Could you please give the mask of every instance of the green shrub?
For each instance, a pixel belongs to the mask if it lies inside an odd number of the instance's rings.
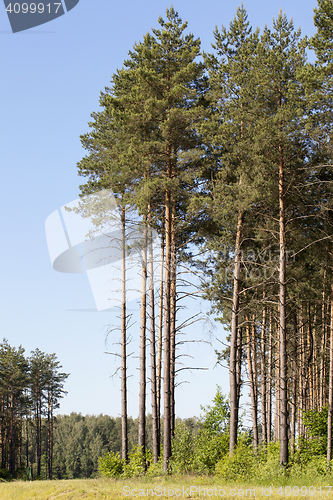
[[[216,394],[211,405],[205,407],[201,407],[204,413],[201,417],[201,428],[198,434],[194,437],[193,450],[192,470],[196,473],[213,473],[217,462],[228,452],[229,444],[230,407],[228,398],[221,392],[221,388],[217,385]]]
[[[9,481],[12,479],[11,476],[11,475],[8,469],[0,469],[0,480]]]
[[[221,388],[217,386],[216,394],[213,400],[213,406],[200,407],[204,411],[204,415],[202,417],[202,425],[204,429],[210,431],[214,434],[220,434],[225,433],[229,430],[230,420],[230,406],[229,399],[221,392]]]
[[[161,454],[157,463],[154,463],[151,459],[149,467],[147,469],[145,476],[148,477],[157,477],[163,475],[163,455]]]
[[[99,457],[99,470],[100,474],[104,477],[111,477],[116,478],[121,476],[123,472],[125,465],[125,460],[121,459],[119,453],[115,453],[111,451],[105,454],[101,457]]]
[[[265,482],[269,482],[273,481],[277,478],[285,475],[285,471],[280,465],[280,446],[279,442],[272,442],[264,446],[260,447],[257,451],[255,457],[255,461],[256,465],[253,471],[253,478],[260,481]]]
[[[307,431],[307,436],[315,438],[322,438],[324,443],[327,444],[327,427],[328,411],[328,407],[323,407],[319,409],[316,408],[312,410],[302,411],[302,422],[305,426]]]
[[[194,444],[191,431],[182,421],[176,425],[175,429],[175,433],[174,437],[172,441],[172,455],[170,460],[170,464],[172,472],[177,473],[187,473],[191,471],[193,467],[194,449]]]
[[[129,455],[129,461],[124,465],[123,470],[123,477],[127,478],[143,476],[146,472],[153,460],[152,454],[150,450],[146,450],[144,456],[142,456],[142,452],[140,446],[135,446],[133,450]]]
[[[228,453],[229,445],[229,433],[215,434],[206,429],[202,429],[194,440],[193,471],[197,473],[213,473],[217,463],[222,457]]]
[[[224,417],[224,410],[219,413],[215,421],[213,417],[217,412],[215,406],[213,411],[211,407],[209,411],[209,419],[203,421],[202,427],[197,435],[193,435],[190,429],[182,422],[178,423],[175,430],[175,435],[172,442],[172,456],[170,462],[171,469],[173,473],[186,473],[193,472],[201,474],[214,472],[216,463],[228,452],[229,444],[229,433],[221,429],[220,425]]]
[[[323,455],[315,455],[310,456],[308,452],[302,454],[294,456],[291,460],[290,477],[294,479],[298,479],[303,477],[312,480],[329,477],[331,473],[327,463],[327,458]]]
[[[227,455],[217,462],[215,469],[215,473],[225,481],[231,482],[240,481],[247,481],[252,478],[256,470],[256,460],[252,448],[251,448],[242,442],[236,447],[232,456]]]

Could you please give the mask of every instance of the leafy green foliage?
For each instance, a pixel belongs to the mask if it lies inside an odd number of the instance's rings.
[[[202,429],[196,437],[195,442],[195,454],[193,462],[193,470],[199,473],[213,473],[217,462],[228,453],[229,445],[229,433],[213,434],[205,429]]]
[[[304,411],[302,413],[302,421],[306,428],[308,436],[315,438],[323,439],[326,447],[327,439],[327,430],[328,408],[324,407],[320,409],[316,408],[312,410]]]
[[[217,391],[214,397],[212,406],[200,407],[204,412],[202,419],[202,425],[205,430],[212,434],[220,434],[226,432],[229,426],[230,420],[230,410],[229,401],[227,397],[221,392],[221,388],[217,385]]]
[[[144,475],[146,470],[149,468],[150,463],[152,463],[153,459],[151,451],[146,449],[143,457],[141,449],[139,446],[135,446],[131,453],[129,453],[129,457],[128,463],[124,464],[123,476],[128,478],[133,477],[138,477]]]
[[[198,473],[210,473],[214,472],[216,463],[227,453],[229,437],[228,430],[230,415],[229,402],[225,395],[222,394],[221,389],[217,386],[217,391],[211,406],[202,407],[204,413],[201,418],[199,430],[195,433],[183,422],[178,423],[175,430],[175,435],[172,444],[172,453],[171,464],[173,472],[187,473],[191,471]]]
[[[121,477],[126,478],[139,477],[144,475],[148,477],[154,477],[162,474],[163,468],[162,459],[156,464],[153,463],[153,457],[150,450],[146,450],[144,460],[139,446],[135,446],[131,453],[129,453],[129,458],[127,464],[124,459],[121,459],[119,453],[109,452],[105,453],[102,457],[99,458],[98,472],[104,477],[110,477],[117,478]]]
[[[184,422],[179,422],[176,426],[175,431],[175,435],[172,442],[172,455],[170,464],[173,472],[187,473],[193,469],[193,463],[195,451],[195,445],[192,433],[190,429],[186,426]]]
[[[119,452],[115,453],[111,451],[106,453],[101,457],[99,457],[99,464],[98,469],[100,473],[103,477],[109,477],[116,478],[121,476],[123,472],[125,464],[125,461],[120,457]]]
[[[220,476],[223,480],[231,482],[238,481],[247,481],[252,477],[256,466],[255,457],[252,449],[248,446],[242,443],[239,443],[232,456],[228,455],[224,456],[216,465],[215,470],[216,474]]]
[[[322,456],[313,457],[309,457],[308,453],[300,450],[292,458],[287,471],[280,466],[279,459],[280,448],[279,443],[270,443],[266,446],[261,447],[255,452],[251,445],[247,444],[245,440],[242,440],[231,457],[227,454],[216,464],[215,473],[225,481],[235,482],[236,481],[255,481],[264,484],[275,482],[278,478],[282,482],[284,478],[289,481],[304,478],[304,480],[323,478],[327,476],[328,472],[326,458]]]

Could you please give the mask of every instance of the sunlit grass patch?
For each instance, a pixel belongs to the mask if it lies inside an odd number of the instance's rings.
[[[95,499],[107,500],[133,498],[192,498],[225,498],[229,499],[254,498],[267,498],[274,500],[302,498],[306,500],[315,499],[333,498],[333,491],[326,488],[327,484],[323,482],[308,482],[304,479],[299,481],[282,481],[280,485],[278,483],[262,485],[254,482],[250,483],[235,482],[227,484],[219,478],[211,476],[200,476],[188,475],[184,476],[164,476],[152,478],[120,479],[105,479],[107,478],[43,481],[36,481],[32,482],[18,481],[0,484],[0,500],[90,500]]]

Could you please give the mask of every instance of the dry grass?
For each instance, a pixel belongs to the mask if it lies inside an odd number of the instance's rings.
[[[0,500],[73,500],[82,499],[89,500],[103,499],[107,500],[133,498],[159,498],[163,499],[170,498],[226,498],[230,499],[253,498],[268,498],[272,500],[291,499],[333,499],[333,490],[329,493],[325,483],[317,483],[309,492],[309,485],[301,491],[301,484],[296,485],[293,491],[294,484],[290,484],[290,491],[286,485],[279,491],[278,487],[267,487],[245,484],[232,484],[226,485],[217,478],[190,476],[183,477],[162,477],[150,479],[137,479],[123,480],[102,479],[39,481],[30,482],[18,481],[0,484]]]

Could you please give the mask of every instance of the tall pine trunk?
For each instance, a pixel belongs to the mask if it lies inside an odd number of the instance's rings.
[[[153,251],[152,230],[150,224],[148,227],[148,239],[149,261],[149,295],[150,317],[150,342],[151,364],[151,396],[152,418],[152,428],[153,450],[153,457],[154,463],[157,463],[159,456],[159,427],[158,423],[159,419],[157,404],[157,391],[156,368],[156,349],[155,326],[155,307],[154,284],[154,256]],[[149,210],[149,217],[150,215],[150,208]]]
[[[308,345],[307,371],[307,376],[309,388],[308,405],[308,409],[311,410],[313,409],[313,397],[314,399],[313,390],[313,355],[314,345],[312,327],[311,320],[310,305],[308,302],[308,337],[307,341]]]
[[[49,473],[50,469],[50,391],[48,391],[47,402],[47,412],[46,433],[45,454],[45,478],[47,481]]]
[[[333,412],[333,278],[332,276],[331,291],[331,300],[330,323],[330,345],[329,368],[329,386],[328,409],[327,432],[327,461],[329,466],[332,459],[332,434]]]
[[[286,240],[285,217],[285,204],[284,200],[285,196],[284,185],[284,162],[282,144],[280,139],[279,150],[279,242],[280,246],[279,259],[279,302],[280,322],[279,326],[280,350],[279,384],[280,400],[280,406],[279,410],[280,416],[280,427],[279,431],[280,451],[280,465],[284,467],[288,466],[288,402],[287,379],[287,348],[286,325]],[[279,105],[281,106],[281,96]]]
[[[171,456],[171,405],[170,382],[171,341],[171,271],[171,225],[172,221],[171,206],[171,190],[167,188],[166,192],[165,215],[165,289],[164,312],[164,419],[163,423],[164,427],[163,458],[163,471],[166,473],[169,467],[169,460]],[[167,177],[171,178],[172,169],[171,168],[171,147],[168,143],[167,150]]]
[[[174,436],[175,424],[175,375],[176,353],[176,275],[177,271],[176,264],[176,253],[175,230],[175,205],[173,202],[172,211],[171,242],[171,274],[170,297],[170,387],[171,409],[171,435]]]
[[[305,372],[304,368],[305,366],[305,349],[304,328],[303,319],[302,306],[300,306],[300,311],[298,316],[300,345],[299,348],[298,362],[299,370],[299,375],[298,388],[299,386],[298,395],[298,435],[302,435],[304,438],[305,431],[304,426],[302,422],[302,412],[305,408],[305,386],[304,388]]]
[[[238,418],[239,414],[238,393],[239,395],[237,375],[237,348],[238,326],[239,304],[240,282],[241,254],[241,241],[243,218],[243,214],[239,213],[238,217],[235,248],[234,267],[233,294],[232,310],[231,329],[230,354],[229,376],[230,384],[230,427],[229,450],[229,454],[232,455],[237,442]]]
[[[141,289],[141,308],[140,343],[140,381],[139,404],[139,414],[138,437],[138,445],[143,455],[144,455],[146,446],[146,441],[145,437],[146,433],[146,427],[145,423],[146,417],[146,309],[147,295],[146,291],[147,283],[147,221],[146,216],[144,216],[143,225],[142,257],[142,266]]]
[[[159,313],[158,332],[157,355],[157,406],[158,428],[158,437],[159,443],[158,448],[160,453],[161,429],[161,401],[162,379],[162,359],[163,337],[163,322],[164,316],[163,312],[164,308],[164,264],[165,244],[165,240],[164,235],[162,232],[160,255],[160,276],[159,299]]]
[[[128,459],[128,441],[127,418],[127,342],[126,319],[126,226],[125,209],[122,205],[121,212],[121,401],[122,411],[121,415],[122,429],[122,458],[127,461]]]
[[[247,348],[247,356],[249,376],[250,387],[251,403],[252,419],[253,433],[253,445],[256,450],[258,447],[258,432],[257,409],[257,390],[255,380],[255,373],[256,367],[254,363],[255,337],[254,339],[255,328],[253,328],[251,338],[251,330],[250,319],[248,315],[246,315],[246,326]]]
[[[41,473],[41,420],[40,416],[41,410],[40,385],[39,374],[37,372],[36,389],[36,413],[35,417],[36,429],[36,451],[37,473],[37,477],[40,477]]]
[[[272,373],[273,351],[273,343],[272,332],[273,328],[272,321],[272,311],[270,310],[269,320],[268,345],[268,359],[267,382],[267,430],[266,434],[267,438],[267,442],[271,441],[272,417]]]
[[[15,472],[15,457],[14,428],[14,402],[13,387],[11,387],[10,406],[10,431],[9,452],[9,468],[12,478]]]
[[[267,380],[266,365],[266,316],[267,312],[266,310],[266,306],[264,303],[263,314],[261,332],[261,414],[262,436],[262,441],[265,445],[267,442],[267,405],[266,398],[267,394],[266,385]],[[263,302],[265,302],[265,292],[263,292]]]
[[[298,374],[297,367],[297,358],[298,360],[297,351],[297,315],[295,312],[294,317],[294,349],[292,363],[292,390],[291,413],[291,449],[293,453],[295,452],[296,436],[296,432],[297,398],[297,378]]]
[[[280,431],[280,349],[279,328],[276,324],[277,333],[276,331],[277,336],[275,354],[275,405],[274,426],[274,441],[279,441]]]
[[[51,421],[50,440],[50,462],[49,475],[49,479],[52,479],[53,475],[53,456],[54,436],[54,423],[53,404],[53,392],[51,395]]]
[[[325,380],[326,352],[326,315],[325,317],[326,301],[325,291],[326,285],[326,278],[327,270],[325,267],[324,274],[323,284],[322,299],[322,333],[321,346],[320,369],[320,379],[321,381],[319,389],[319,406],[321,409],[324,405],[324,385],[323,380]]]

